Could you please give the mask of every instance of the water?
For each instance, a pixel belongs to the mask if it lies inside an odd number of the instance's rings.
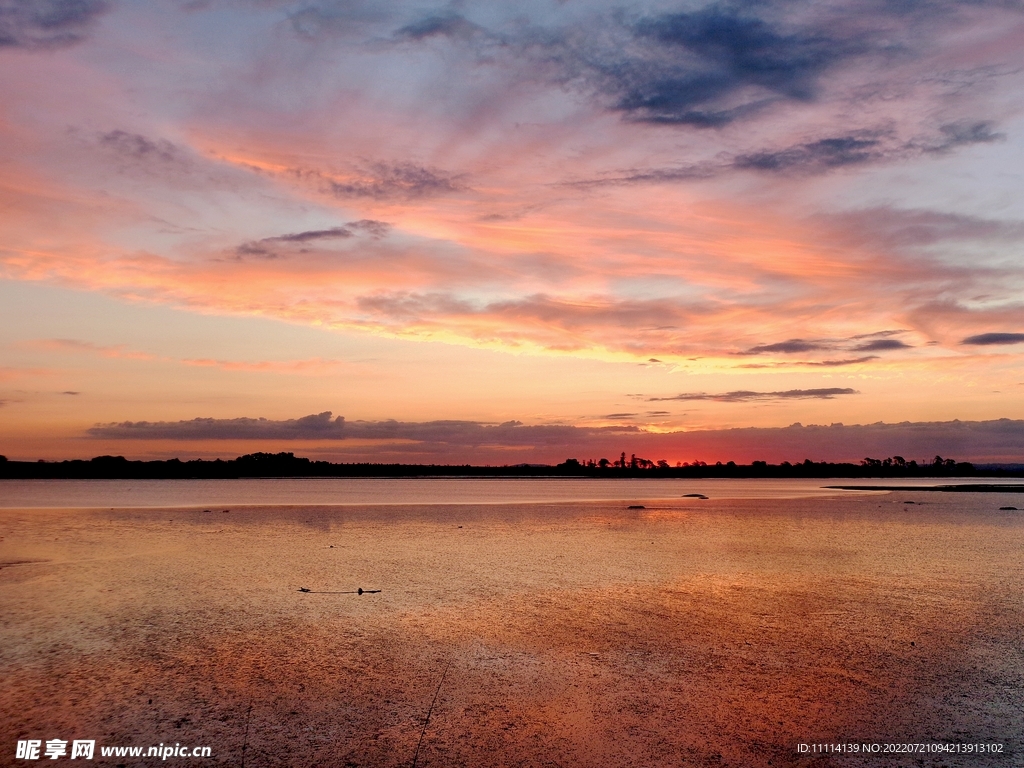
[[[999,755],[829,756],[812,759],[817,766],[1022,765],[1024,690],[1024,513],[998,507],[1023,506],[1020,494],[854,493],[821,490],[829,481],[616,481],[518,480],[340,480],[4,482],[0,524],[0,763],[6,764],[17,738],[94,738],[107,745],[175,743],[212,746],[211,766],[408,766],[423,733],[418,765],[730,766],[802,765],[798,743],[982,743],[1003,745]],[[377,594],[325,594],[360,588],[383,590]],[[683,493],[706,493],[708,500],[682,498]]]
[[[962,483],[1006,483],[1014,480],[961,478],[860,480],[784,479],[591,479],[569,478],[402,478],[386,479],[364,478],[272,478],[264,479],[209,480],[0,480],[0,508],[77,508],[120,507],[149,508],[172,506],[434,504],[503,504],[677,499],[694,492],[717,498],[752,498],[775,499],[842,495],[856,492],[829,490],[828,485],[878,484],[907,486]]]

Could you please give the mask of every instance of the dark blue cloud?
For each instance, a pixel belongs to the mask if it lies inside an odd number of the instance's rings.
[[[785,27],[731,7],[715,5],[692,12],[648,16],[632,24],[631,33],[646,47],[645,54],[606,68],[606,87],[618,93],[614,108],[639,121],[713,127],[727,124],[777,99],[808,101],[816,96],[819,78],[837,63],[865,53],[870,47],[861,38],[820,29]],[[753,87],[759,94],[742,96],[737,104],[728,101]]]
[[[108,8],[107,0],[0,0],[0,47],[9,46],[36,48],[53,47],[72,44],[82,39],[90,23]]]
[[[1024,342],[1024,333],[993,332],[970,336],[963,339],[960,343],[966,345],[986,346],[991,345],[996,345],[1015,344]]]
[[[733,10],[720,7],[710,7],[691,13],[668,14],[643,20],[635,27],[638,34],[668,45],[679,46],[697,54],[703,61],[714,65],[719,77],[707,80],[710,88],[700,95],[706,97],[713,95],[722,82],[755,84],[797,99],[807,99],[813,95],[813,81],[831,65],[852,53],[860,53],[864,47],[822,33],[794,32],[786,33],[755,17],[739,15]]]

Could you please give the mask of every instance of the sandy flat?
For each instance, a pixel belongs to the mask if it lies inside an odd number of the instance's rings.
[[[896,494],[853,497],[775,500],[685,500],[629,511],[623,503],[444,507],[242,507],[229,509],[1,510],[0,549],[0,764],[12,763],[17,738],[89,738],[106,745],[210,745],[214,758],[166,763],[244,766],[411,766],[445,766],[699,766],[1024,765],[1024,514],[998,510],[999,495]],[[800,756],[799,743],[956,742],[1004,744],[1000,755]],[[318,592],[381,588],[380,594],[303,594],[301,586]],[[107,758],[105,764],[156,765],[160,760]]]

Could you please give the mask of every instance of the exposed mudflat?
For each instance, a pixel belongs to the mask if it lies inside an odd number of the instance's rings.
[[[212,760],[170,759],[163,763],[244,766],[411,766],[418,747],[419,766],[1020,766],[1024,757],[1024,513],[999,510],[999,495],[902,493],[776,500],[634,500],[646,508],[627,510],[625,503],[443,507],[243,507],[230,509],[0,510],[0,765],[13,764],[17,739],[96,739],[98,745],[182,744],[212,747]],[[798,743],[1003,743],[1002,755],[801,756]],[[156,758],[99,758],[98,763],[156,766]],[[362,588],[379,594],[316,594]]]

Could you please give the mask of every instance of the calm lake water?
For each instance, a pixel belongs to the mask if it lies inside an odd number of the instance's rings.
[[[698,480],[668,479],[486,478],[376,479],[370,478],[270,479],[204,480],[0,480],[0,508],[58,507],[62,508],[196,506],[208,505],[461,504],[496,504],[675,499],[689,493],[700,493],[716,498],[753,498],[775,499],[853,494],[824,488],[829,485],[857,484],[916,485],[1024,482],[1011,480],[944,478],[940,480],[920,479],[853,480],[789,479],[720,479]]]
[[[501,766],[1016,766],[1024,764],[1024,514],[1021,494],[906,492],[853,493],[822,489],[830,481],[354,480],[3,481],[0,494],[0,764],[11,764],[18,739],[97,739],[97,745],[210,745],[215,766],[411,766]],[[799,743],[999,744],[996,754],[802,755]],[[167,765],[156,758],[130,760],[129,765]]]

